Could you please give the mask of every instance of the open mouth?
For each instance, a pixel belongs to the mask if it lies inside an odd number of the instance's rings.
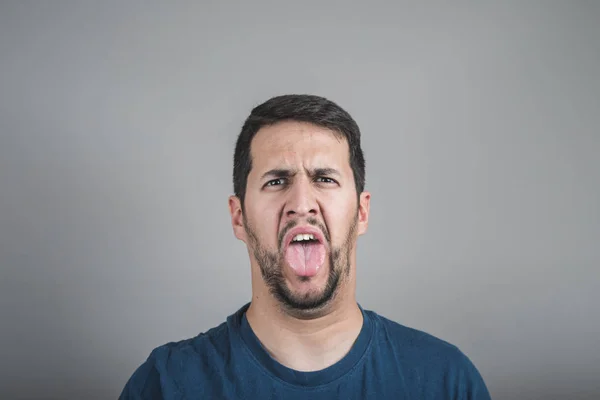
[[[293,237],[291,243],[289,244],[296,244],[298,243],[303,244],[320,243],[320,242],[317,238],[316,239],[314,234],[310,233],[308,234],[298,234]]]
[[[325,260],[325,246],[322,242],[321,235],[316,232],[302,232],[302,229],[296,229],[291,234],[291,238],[285,252],[285,259],[289,265],[297,275],[307,277],[316,275]]]

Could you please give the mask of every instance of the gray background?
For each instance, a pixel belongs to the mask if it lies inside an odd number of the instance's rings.
[[[401,323],[424,330],[459,346],[477,364],[495,399],[600,399],[600,272],[600,1],[560,1],[428,3],[268,2],[225,4],[221,2],[57,1],[2,1],[0,10],[0,399],[115,399],[134,369],[160,344],[192,336],[218,324],[250,298],[249,266],[245,247],[232,236],[227,207],[234,141],[249,110],[272,95],[295,92],[320,94],[333,99],[353,114],[363,131],[367,165],[367,187],[373,194],[370,230],[359,242],[358,298],[361,304]]]

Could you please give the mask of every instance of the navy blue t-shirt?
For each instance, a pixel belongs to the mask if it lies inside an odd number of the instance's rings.
[[[193,338],[174,343],[169,343],[154,349],[148,358],[134,373],[121,393],[120,399],[169,399],[283,399],[287,400],[306,399],[410,399],[428,400],[455,399],[486,400],[491,398],[481,376],[473,364],[457,347],[423,332],[403,326],[368,310],[363,310],[363,326],[356,341],[347,355],[334,365],[317,372],[299,372],[283,366],[267,353],[248,324],[245,312],[250,304],[246,304],[220,325]]]

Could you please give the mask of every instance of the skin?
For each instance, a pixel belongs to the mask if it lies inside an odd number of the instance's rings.
[[[358,236],[367,232],[370,198],[368,191],[357,194],[352,170],[349,161],[349,149],[346,140],[327,129],[307,123],[287,121],[259,129],[251,144],[252,169],[249,174],[243,210],[239,198],[232,196],[228,200],[234,235],[246,244],[251,264],[252,288],[252,301],[247,313],[248,322],[263,345],[274,358],[287,367],[302,371],[313,371],[325,368],[340,360],[348,352],[359,333],[363,322],[355,297],[356,279],[356,244]],[[325,262],[314,277],[299,277],[285,261],[280,237],[290,226],[317,226],[327,239],[325,245],[326,253]],[[268,174],[274,170],[279,170],[278,174]]]

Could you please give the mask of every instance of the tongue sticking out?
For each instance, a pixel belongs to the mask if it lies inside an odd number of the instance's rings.
[[[316,242],[306,242],[304,243],[291,243],[286,250],[285,258],[287,262],[295,272],[299,276],[311,277],[317,274],[318,270],[323,264],[325,257],[325,248],[323,244]]]

